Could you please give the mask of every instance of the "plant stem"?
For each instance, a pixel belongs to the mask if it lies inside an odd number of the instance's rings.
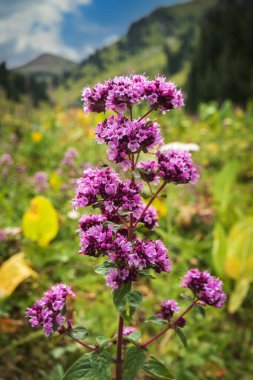
[[[153,109],[152,108],[148,110],[142,117],[138,119],[138,122],[145,118],[148,114],[152,112]]]
[[[166,186],[167,182],[165,180],[160,187],[158,189],[153,195],[146,206],[141,214],[140,218],[136,221],[133,227],[135,228],[139,222],[145,214],[148,209],[156,197],[162,189]]]
[[[189,307],[177,318],[171,323],[162,330],[156,335],[150,339],[145,343],[140,345],[141,348],[145,348],[150,344],[154,342],[156,340],[162,335],[170,329],[171,329],[177,325],[178,321],[194,307],[198,300],[199,299],[195,299]]]
[[[116,367],[116,380],[122,380],[123,370],[122,350],[123,334],[124,320],[122,316],[120,314],[119,319],[118,328],[117,347]]]
[[[97,353],[98,351],[98,349],[87,344],[78,339],[72,338],[73,340],[81,345],[86,348]]]

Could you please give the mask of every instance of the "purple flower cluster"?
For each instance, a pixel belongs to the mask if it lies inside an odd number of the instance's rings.
[[[158,174],[165,180],[168,182],[172,182],[176,184],[194,183],[198,180],[199,176],[198,170],[193,164],[190,153],[186,151],[182,150],[173,150],[172,149],[162,152],[157,152],[158,162],[157,166],[158,170]]]
[[[62,160],[62,164],[68,167],[72,167],[75,166],[75,161],[76,161],[78,157],[78,153],[76,149],[72,147],[70,147],[66,152]]]
[[[34,187],[37,192],[43,191],[48,189],[49,188],[48,175],[46,172],[40,171],[36,173],[35,174],[33,179],[34,185]]]
[[[80,231],[86,232],[91,227],[100,225],[106,221],[108,219],[104,216],[95,214],[85,214],[79,219],[79,223]]]
[[[157,315],[157,317],[164,319],[169,321],[172,317],[175,311],[177,313],[179,312],[181,308],[178,305],[176,301],[172,300],[163,300],[161,306],[161,310]]]
[[[156,172],[157,168],[156,162],[155,161],[147,160],[148,161],[143,161],[138,163],[137,167],[141,177],[144,181],[149,182],[154,182],[154,184],[157,184],[159,180],[159,178]]]
[[[130,76],[120,76],[102,83],[98,83],[91,90],[89,87],[85,87],[82,93],[82,99],[84,103],[84,109],[86,113],[93,112],[103,112],[107,110],[112,110],[121,114],[126,110],[143,100],[147,100],[149,102],[152,109],[159,109],[165,112],[175,108],[183,107],[184,103],[181,91],[177,89],[174,83],[170,82],[166,82],[166,78],[158,76],[153,80],[149,80],[145,75],[132,75]]]
[[[137,279],[138,271],[142,269],[153,269],[158,273],[162,271],[169,272],[171,267],[171,262],[168,257],[168,252],[166,248],[160,240],[154,241],[150,240],[144,241],[139,238],[136,239],[134,243],[128,241],[126,236],[120,231],[115,231],[112,225],[97,224],[87,229],[80,231],[80,244],[81,248],[79,253],[95,257],[98,257],[102,255],[108,256],[109,260],[116,266],[109,269],[106,281],[108,285],[116,289],[123,282],[127,283]]]
[[[32,327],[42,326],[46,336],[50,336],[52,334],[57,330],[58,326],[62,327],[67,320],[65,316],[62,313],[62,309],[63,310],[66,303],[67,296],[71,296],[74,297],[75,295],[71,288],[63,284],[57,284],[45,293],[42,299],[38,300],[34,305],[26,310],[26,315]]]
[[[145,212],[143,216],[140,220],[141,223],[144,223],[145,227],[149,229],[153,230],[157,227],[158,223],[158,218],[156,210],[154,207],[150,206]],[[140,211],[143,211],[146,206],[146,204],[144,204],[140,207]]]
[[[210,305],[220,309],[226,301],[227,297],[225,293],[223,292],[222,288],[223,282],[217,278],[210,275],[211,274],[207,271],[202,272],[197,269],[192,269],[187,271],[182,281],[182,286],[191,290],[198,298],[200,300],[202,305]]]
[[[99,206],[103,212],[112,213],[116,213],[123,210],[130,210],[137,218],[140,212],[139,207],[141,203],[141,199],[139,192],[141,188],[141,184],[135,184],[129,180],[121,181],[117,173],[108,167],[104,169],[89,169],[85,171],[83,177],[78,180],[77,184],[75,197],[72,203],[74,208],[81,207],[85,207],[100,202]]]
[[[110,148],[108,152],[109,159],[121,165],[124,169],[128,169],[131,165],[131,161],[128,159],[131,153],[137,153],[141,151],[146,152],[152,150],[155,146],[159,146],[163,144],[163,140],[161,136],[158,123],[154,123],[149,121],[143,120],[140,121],[136,120],[131,121],[124,117],[120,116],[115,117],[112,115],[103,122],[99,123],[96,128],[96,135],[99,143],[105,142]]]

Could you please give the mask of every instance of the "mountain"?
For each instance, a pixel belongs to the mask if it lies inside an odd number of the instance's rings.
[[[116,42],[111,45],[97,51],[79,64],[75,66],[67,80],[53,93],[53,97],[63,105],[75,104],[80,105],[79,101],[80,87],[86,84],[93,85],[95,82],[107,79],[116,75],[125,74],[133,72],[145,73],[153,77],[156,73],[165,74],[177,82],[180,86],[184,86],[189,71],[191,59],[197,45],[198,37],[201,23],[205,14],[216,2],[216,0],[194,0],[178,5],[163,7],[157,9],[149,15],[137,21],[131,25],[127,33]]]
[[[70,73],[74,68],[77,64],[76,63],[61,57],[51,54],[46,53],[41,55],[22,66],[15,69],[12,71],[25,75],[33,75],[37,77],[41,77],[43,78],[57,76]]]

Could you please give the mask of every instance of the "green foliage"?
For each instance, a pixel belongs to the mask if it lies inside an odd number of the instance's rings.
[[[70,336],[75,339],[83,340],[86,336],[87,338],[88,333],[87,329],[81,326],[80,326],[73,328],[71,331]]]
[[[124,365],[124,374],[123,379],[126,380],[134,380],[139,371],[143,366],[145,361],[145,351],[135,346],[131,347],[128,347],[126,354]]]
[[[168,368],[156,358],[155,357],[151,355],[149,359],[144,365],[144,367],[143,367],[145,371],[159,379],[166,380],[175,380],[174,376]]]
[[[249,37],[253,21],[253,4],[251,0],[225,0],[223,1],[218,1],[215,7],[209,11],[202,25],[200,39],[193,61],[188,80],[188,98],[187,107],[191,110],[196,110],[199,102],[206,102],[214,99],[221,102],[225,99],[231,99],[234,103],[245,104],[252,95],[253,85],[253,73],[251,69],[253,61],[252,43]]]
[[[150,317],[144,322],[148,323],[152,323],[158,326],[163,326],[168,325],[168,322],[165,320],[154,315]]]
[[[111,359],[109,353],[104,352],[100,354],[92,353],[88,353],[84,355],[73,364],[66,373],[62,380],[91,380],[95,379],[102,380],[111,380],[110,371],[110,367]]]

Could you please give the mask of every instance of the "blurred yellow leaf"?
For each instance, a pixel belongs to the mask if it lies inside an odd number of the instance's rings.
[[[37,273],[30,268],[26,262],[24,257],[24,253],[21,252],[14,255],[7,260],[1,265],[0,270],[0,297],[6,297],[12,294],[13,292],[20,283],[30,276],[37,277]]]
[[[31,138],[33,142],[38,143],[42,140],[42,136],[43,137],[41,133],[37,131],[33,131],[31,134]]]
[[[49,181],[51,187],[54,191],[58,191],[61,187],[62,183],[62,179],[61,178],[57,172],[53,172],[50,176]]]
[[[237,309],[238,310],[241,305],[247,294],[249,289],[250,283],[246,278],[243,278],[238,281],[237,282],[235,288],[230,297],[228,306],[228,310],[230,313],[234,313]]]
[[[234,225],[230,231],[228,236],[227,245],[227,251],[225,263],[225,271],[228,276],[236,280],[244,278],[251,282],[253,278],[253,217],[246,217]]]
[[[48,199],[42,196],[36,196],[31,202],[31,206],[25,213],[23,217],[22,223],[22,227],[25,237],[31,240],[35,241],[41,246],[47,246],[52,239],[57,235],[59,229],[59,225],[57,213],[52,204]]]

